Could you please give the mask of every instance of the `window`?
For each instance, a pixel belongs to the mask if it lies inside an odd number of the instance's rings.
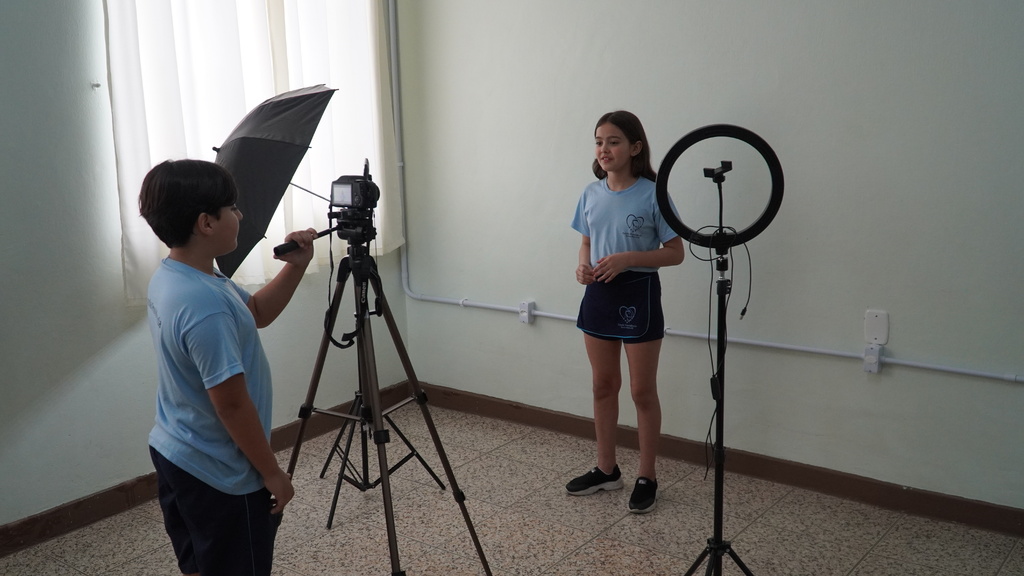
[[[168,159],[189,158],[215,160],[215,152],[237,123],[255,106],[278,93],[320,83],[338,89],[324,114],[311,145],[291,182],[327,197],[330,183],[341,174],[361,174],[366,158],[383,193],[375,215],[378,235],[373,247],[375,254],[388,253],[402,244],[401,204],[397,189],[391,194],[387,184],[397,183],[388,53],[388,23],[384,3],[371,0],[219,0],[204,3],[181,0],[107,0],[108,59],[123,238],[122,245],[126,292],[130,301],[144,300],[149,278],[167,251],[139,215],[137,199],[143,177],[153,165]],[[264,239],[232,277],[242,284],[260,284],[273,277],[281,265],[272,258],[272,249],[288,231],[310,227],[320,230],[329,227],[326,202],[291,185],[287,191]],[[309,271],[326,262],[325,239],[318,241],[318,257]]]

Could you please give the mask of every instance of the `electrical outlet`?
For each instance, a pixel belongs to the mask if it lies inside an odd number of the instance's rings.
[[[864,371],[870,373],[878,373],[880,370],[883,346],[872,344],[865,347],[864,358]]]

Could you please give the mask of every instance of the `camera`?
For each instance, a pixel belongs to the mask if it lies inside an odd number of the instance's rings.
[[[331,192],[331,206],[344,209],[373,210],[377,205],[380,195],[380,191],[377,185],[373,182],[369,172],[369,163],[367,159],[364,166],[364,172],[362,176],[345,175],[340,177],[332,183]]]
[[[380,189],[372,180],[369,169],[369,161],[365,160],[363,176],[344,175],[332,183],[331,190],[330,206],[339,210],[328,212],[328,217],[332,222],[337,221],[330,229],[320,232],[317,238],[336,231],[338,238],[349,241],[351,253],[354,257],[366,253],[366,247],[362,245],[372,241],[376,236],[376,229],[373,223],[373,214],[380,196]],[[293,240],[274,247],[275,255],[280,256],[298,248],[298,244]],[[322,199],[327,199],[318,195]]]
[[[373,224],[373,215],[380,196],[380,190],[370,174],[369,161],[365,160],[363,176],[345,175],[332,182],[330,203],[333,210],[328,215],[331,220],[337,220],[337,224],[334,228],[339,238],[347,240],[351,246],[369,243],[376,237],[376,230]]]

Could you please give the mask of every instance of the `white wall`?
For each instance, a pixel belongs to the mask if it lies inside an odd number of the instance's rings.
[[[868,307],[891,313],[889,357],[1000,374],[1023,374],[1020,298],[1024,165],[1019,159],[1024,128],[1023,7],[1019,2],[987,0],[968,4],[926,0],[833,2],[649,1],[626,4],[612,0],[481,2],[474,0],[404,0],[399,3],[412,290],[420,294],[513,306],[532,298],[544,312],[574,316],[582,293],[573,276],[580,237],[568,225],[580,192],[591,177],[593,123],[605,111],[625,107],[641,116],[651,141],[656,168],[672,144],[697,127],[722,122],[746,127],[766,139],[782,161],[787,184],[780,214],[752,243],[754,289],[748,317],[737,319],[750,283],[742,250],[734,255],[735,282],[729,337],[858,353],[864,348],[863,315]],[[1024,507],[1024,448],[1021,443],[1024,384],[888,365],[878,375],[866,374],[857,360],[732,345],[727,358],[727,446],[933,491],[1017,507]],[[525,326],[512,314],[415,301],[408,312],[415,359],[424,381],[590,417],[589,367],[579,333],[570,322],[543,318]],[[710,359],[703,341],[672,336],[665,343],[660,377],[666,434],[703,441],[713,408],[709,395]],[[707,331],[711,268],[691,256],[681,267],[662,271],[668,327],[690,333]],[[752,178],[743,179],[739,164],[725,184],[730,221],[740,229],[751,223],[768,198]],[[716,224],[717,196],[699,174],[672,189],[689,225]],[[697,163],[730,159],[713,146]],[[636,423],[624,392],[623,423]],[[743,144],[723,151],[743,157]]]
[[[0,280],[0,526],[151,473],[146,439],[154,419],[155,365],[143,308],[125,306],[120,254],[120,227],[105,58],[103,1],[20,0],[0,3],[0,170],[0,240],[6,246],[4,270]],[[274,428],[293,421],[305,397],[323,330],[323,315],[328,305],[327,291],[333,280],[324,272],[306,277],[284,314],[261,334],[275,378]],[[355,350],[331,350],[315,404],[325,408],[351,399],[357,386]],[[382,321],[375,337],[380,386],[387,386],[405,379]],[[400,326],[406,324],[397,253],[378,260],[387,296]],[[339,330],[351,331],[352,287],[350,281],[339,317]],[[344,243],[336,243],[336,257],[344,256]]]

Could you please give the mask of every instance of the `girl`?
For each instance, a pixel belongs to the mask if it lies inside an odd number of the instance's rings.
[[[640,120],[630,112],[620,111],[604,114],[596,124],[593,171],[598,180],[588,185],[582,194],[571,226],[582,234],[575,279],[586,287],[576,325],[584,332],[584,340],[593,375],[594,415],[598,451],[596,467],[565,485],[570,495],[589,495],[601,490],[619,490],[623,485],[616,459],[616,431],[618,423],[618,396],[621,385],[620,356],[624,347],[628,364],[631,395],[637,411],[641,468],[627,508],[634,513],[647,513],[655,508],[657,486],[655,464],[661,421],[656,376],[664,328],[658,267],[681,264],[685,254],[682,239],[665,223],[658,208],[648,142]]]

